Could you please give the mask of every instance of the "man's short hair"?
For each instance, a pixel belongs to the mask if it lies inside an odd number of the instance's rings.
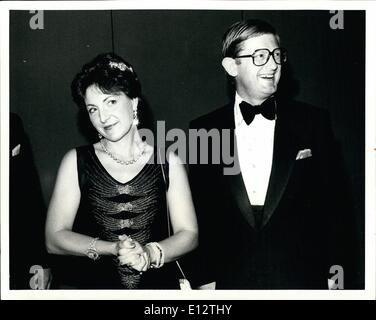
[[[279,37],[274,27],[268,23],[264,21],[256,19],[249,19],[247,20],[239,21],[230,26],[226,32],[223,37],[222,46],[222,51],[223,57],[236,57],[241,49],[240,43],[250,38],[258,36],[265,34],[272,34],[276,36],[278,43],[279,41]]]

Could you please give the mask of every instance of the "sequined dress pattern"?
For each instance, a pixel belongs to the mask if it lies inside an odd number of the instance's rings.
[[[155,154],[153,163],[147,163],[136,176],[126,183],[122,183],[113,178],[102,165],[97,157],[93,146],[77,147],[77,158],[79,182],[81,193],[81,201],[78,220],[75,226],[77,230],[104,240],[113,242],[118,241],[119,235],[128,235],[143,245],[151,241],[159,241],[163,237],[158,230],[158,226],[165,226],[165,205],[166,201],[165,192],[166,185],[163,179],[161,165],[157,164]],[[138,288],[142,277],[139,273],[126,266],[119,266],[115,256],[111,259],[122,287],[130,289]],[[168,169],[168,165],[164,165],[165,173]]]

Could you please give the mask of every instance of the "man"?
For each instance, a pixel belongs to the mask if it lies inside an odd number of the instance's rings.
[[[240,173],[224,174],[225,164],[190,164],[191,182],[200,229],[200,247],[195,266],[200,272],[198,282],[205,288],[230,289],[327,289],[331,286],[341,288],[343,281],[339,278],[330,281],[332,267],[347,270],[344,251],[346,247],[340,236],[344,234],[345,218],[344,211],[338,205],[341,194],[336,187],[334,151],[334,141],[327,113],[320,109],[301,103],[290,101],[277,92],[284,64],[287,60],[287,52],[280,47],[280,40],[274,28],[266,22],[255,20],[236,22],[224,35],[222,52],[223,56],[222,65],[234,86],[233,101],[224,107],[191,122],[190,129],[229,130],[235,139],[232,148],[238,156]]]
[[[32,156],[31,147],[20,117],[14,113],[10,113],[10,191],[9,242],[10,247],[9,251],[10,289],[48,289],[52,278],[51,271],[47,267],[48,263],[48,259],[44,243],[44,224],[46,211],[43,200],[38,176]]]

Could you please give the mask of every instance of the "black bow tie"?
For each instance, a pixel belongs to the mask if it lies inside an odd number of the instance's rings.
[[[269,120],[273,120],[275,119],[276,111],[276,103],[274,98],[270,98],[266,100],[259,106],[254,106],[244,101],[242,101],[239,105],[243,118],[247,125],[249,125],[253,120],[255,116],[255,115],[260,114]]]

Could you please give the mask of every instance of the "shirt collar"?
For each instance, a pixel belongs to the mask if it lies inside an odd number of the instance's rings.
[[[235,127],[236,127],[240,126],[244,121],[245,124],[245,122],[241,113],[239,105],[244,99],[242,99],[236,90],[235,94],[234,111]]]

